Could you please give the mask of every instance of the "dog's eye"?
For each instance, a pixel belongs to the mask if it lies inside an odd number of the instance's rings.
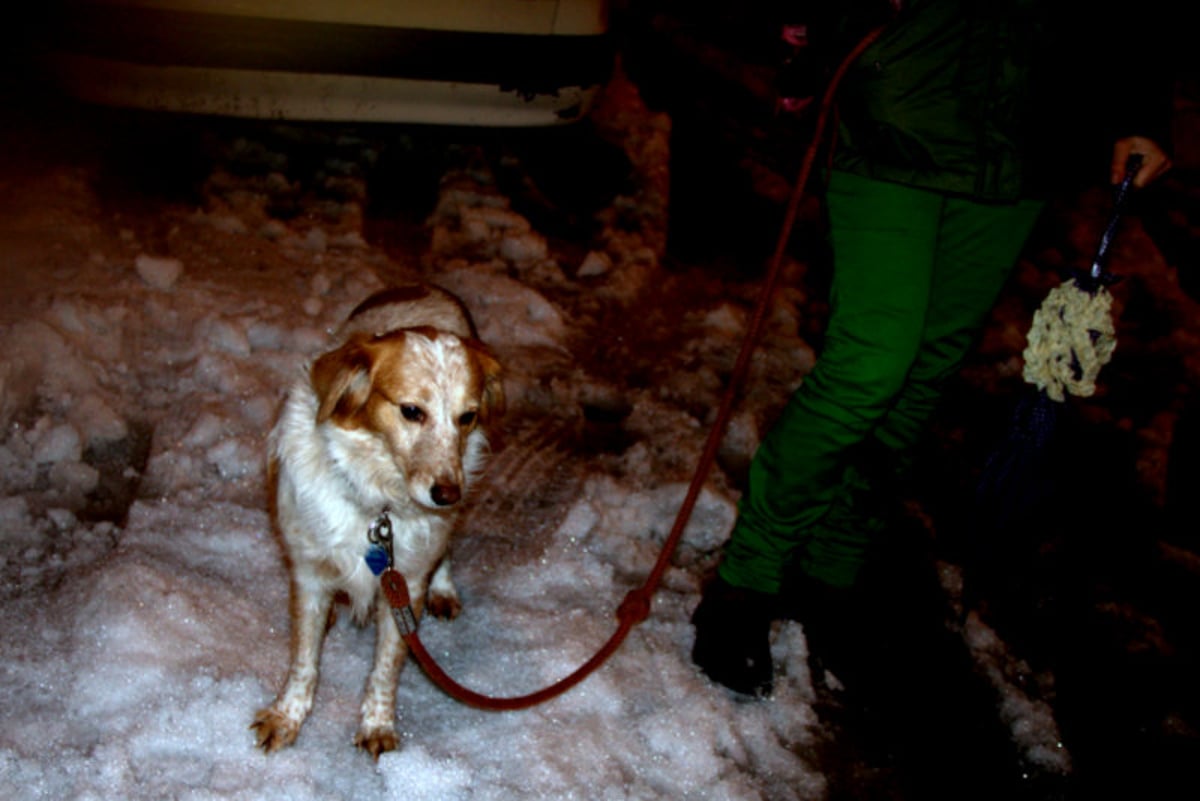
[[[418,406],[410,404],[401,404],[399,407],[402,416],[408,421],[418,423],[424,422],[426,418],[426,413]]]
[[[458,422],[461,427],[470,427],[476,422],[478,415],[476,411],[469,411],[462,414],[459,418]]]

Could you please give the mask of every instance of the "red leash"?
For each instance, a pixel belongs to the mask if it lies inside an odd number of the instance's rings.
[[[417,634],[416,623],[406,582],[402,574],[391,567],[381,574],[381,583],[403,638],[410,651],[430,678],[450,696],[470,706],[493,711],[514,710],[532,707],[563,693],[580,682],[603,664],[619,647],[632,627],[648,617],[649,608],[647,595],[645,602],[633,603],[629,602],[639,591],[631,592],[618,611],[619,626],[617,630],[594,656],[568,676],[540,690],[523,696],[499,698],[481,694],[463,686],[446,674],[424,647]]]
[[[483,695],[461,685],[443,671],[420,641],[406,581],[399,572],[389,567],[381,573],[381,584],[405,643],[430,678],[454,699],[478,708],[497,711],[529,708],[559,695],[579,683],[602,665],[621,645],[632,628],[648,618],[653,596],[683,533],[713,463],[765,323],[767,309],[780,275],[783,258],[832,107],[836,89],[848,68],[883,31],[878,27],[862,39],[841,63],[829,83],[821,102],[812,140],[807,149],[789,200],[781,228],[760,295],[730,379],[683,502],[654,566],[642,586],[629,592],[617,610],[618,627],[608,641],[586,662],[566,677],[538,691],[522,696],[499,698]]]

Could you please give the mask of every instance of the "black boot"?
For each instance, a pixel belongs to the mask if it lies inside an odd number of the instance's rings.
[[[770,651],[770,627],[775,615],[775,598],[765,593],[733,586],[718,577],[705,590],[701,601],[691,618],[696,631],[692,655],[693,662],[712,680],[738,693],[759,697],[770,695],[773,687],[773,669]]]
[[[878,655],[872,652],[877,644],[878,632],[875,617],[867,613],[860,589],[835,587],[797,572],[788,576],[780,598],[781,616],[799,622],[803,628],[808,650],[808,662],[814,680],[828,680],[827,672],[833,674],[839,684],[848,689],[859,683],[860,674],[878,661]]]

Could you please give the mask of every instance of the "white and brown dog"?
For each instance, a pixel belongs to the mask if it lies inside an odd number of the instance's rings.
[[[418,617],[424,609],[437,616],[454,617],[462,607],[451,579],[447,546],[456,511],[482,464],[487,450],[485,428],[503,409],[503,392],[498,361],[478,339],[464,305],[450,293],[430,285],[388,289],[367,299],[353,312],[338,334],[341,346],[317,358],[306,375],[292,387],[268,442],[278,527],[288,555],[291,578],[292,658],[286,684],[274,703],[258,713],[252,725],[259,744],[267,753],[293,743],[313,704],[322,643],[336,593],[349,597],[355,619],[363,623],[373,609],[377,630],[376,652],[361,708],[361,723],[354,742],[374,756],[396,748],[395,711],[396,682],[407,652],[377,577],[365,561],[371,529],[385,519],[392,523],[392,564],[408,582]]]

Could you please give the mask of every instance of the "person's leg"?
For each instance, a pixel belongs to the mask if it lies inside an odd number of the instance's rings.
[[[840,587],[852,584],[865,559],[867,546],[883,532],[890,485],[905,473],[913,448],[924,432],[940,398],[945,382],[959,369],[1013,267],[1042,206],[1032,201],[1009,204],[984,204],[960,198],[947,198],[938,232],[926,320],[917,357],[898,396],[852,464],[847,467],[845,479],[824,517],[812,526],[804,553],[799,555],[796,565],[802,574]]]
[[[822,355],[754,455],[746,493],[715,581],[707,587],[693,617],[696,635],[691,658],[712,680],[746,694],[770,693],[772,679],[769,643],[770,622],[780,613],[778,598],[786,572],[837,495],[852,453],[872,431],[901,387],[919,346],[924,320],[942,197],[935,194],[838,173],[832,177],[827,195],[835,266],[831,297],[831,316]],[[856,563],[864,543],[848,539],[846,561]]]
[[[727,584],[778,594],[787,566],[802,552],[813,525],[823,517],[840,488],[850,457],[888,411],[903,385],[918,351],[925,322],[938,226],[944,199],[939,194],[837,172],[833,175],[826,196],[835,266],[831,294],[831,315],[823,349],[814,370],[808,375],[758,449],[751,466],[748,485],[719,572]],[[839,574],[834,561],[856,562],[865,542],[844,541],[838,545],[846,554],[829,553],[831,567],[821,579],[837,586],[851,579]]]
[[[919,354],[903,390],[877,430],[877,438],[884,447],[894,451],[908,449],[919,439],[934,411],[946,381],[958,370],[975,340],[1015,264],[1042,207],[1041,202],[1025,201],[1013,204],[985,204],[954,197],[947,200],[940,230],[929,303],[929,312]]]

